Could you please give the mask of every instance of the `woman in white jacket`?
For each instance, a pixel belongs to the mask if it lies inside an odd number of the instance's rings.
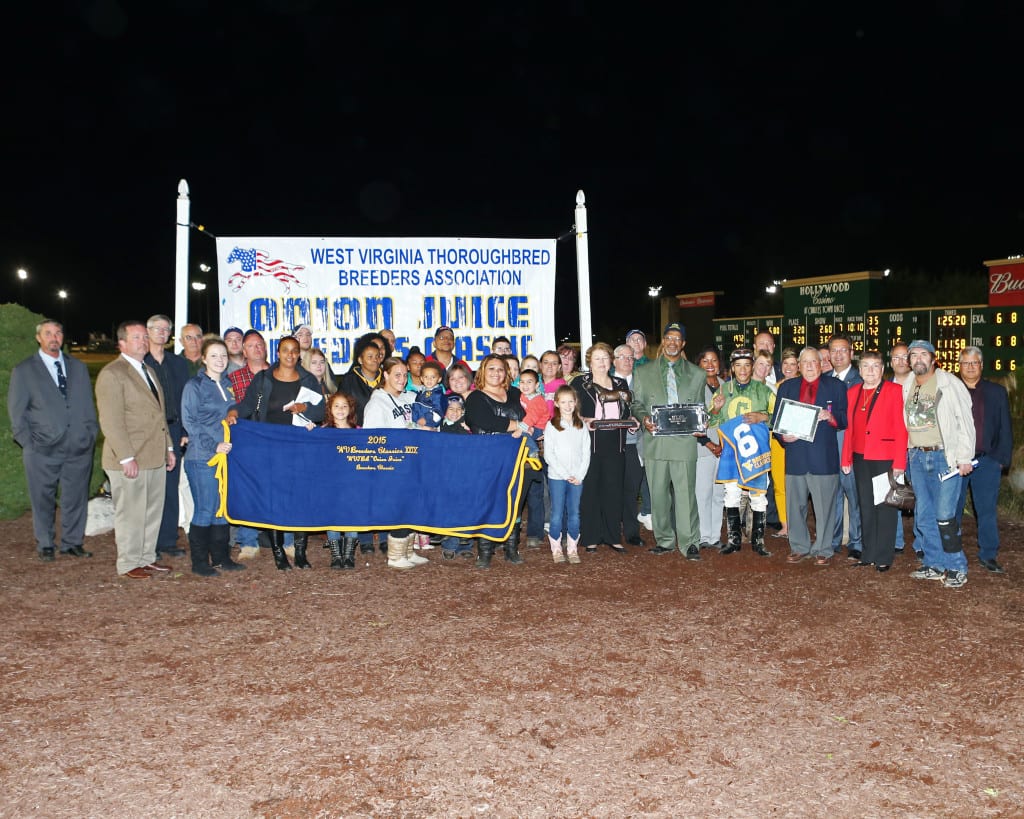
[[[572,387],[563,384],[556,392],[554,399],[554,415],[545,428],[545,458],[548,470],[548,483],[551,500],[551,516],[549,530],[549,540],[554,561],[579,564],[578,546],[580,531],[580,503],[584,480],[590,464],[590,435],[578,411],[576,394]],[[563,555],[561,540],[564,533],[566,537],[566,549]]]

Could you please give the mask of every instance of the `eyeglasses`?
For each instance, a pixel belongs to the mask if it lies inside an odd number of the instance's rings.
[[[909,357],[906,355],[891,355],[891,361],[907,361]]]
[[[851,349],[849,348],[835,348],[830,351],[832,355],[839,353],[850,353]]]
[[[968,367],[981,367],[982,365],[980,361],[975,361],[965,360],[960,362],[961,368]]]
[[[634,357],[630,354],[622,354],[614,356],[615,359],[631,359]]]
[[[151,326],[146,329],[154,332],[161,333],[169,333],[171,328],[164,326]]]

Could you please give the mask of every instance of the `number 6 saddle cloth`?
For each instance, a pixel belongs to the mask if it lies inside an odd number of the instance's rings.
[[[767,492],[768,476],[771,464],[770,431],[766,423],[748,424],[740,416],[727,421],[719,426],[723,450],[720,458],[716,482],[723,483],[735,481],[744,489],[757,492]]]

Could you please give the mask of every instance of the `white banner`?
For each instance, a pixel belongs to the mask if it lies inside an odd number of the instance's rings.
[[[278,340],[303,324],[312,326],[314,345],[325,352],[334,372],[348,371],[353,343],[360,335],[389,328],[395,332],[397,353],[405,357],[412,345],[429,355],[437,327],[450,326],[456,337],[455,355],[474,367],[489,351],[493,337],[507,336],[517,357],[554,348],[555,240],[468,238],[389,238],[219,237],[217,243],[221,331],[233,326],[262,332],[275,359]]]

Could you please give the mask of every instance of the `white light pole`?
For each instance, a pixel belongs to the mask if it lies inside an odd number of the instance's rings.
[[[660,285],[656,286],[653,285],[649,286],[648,294],[652,299],[652,340],[657,339],[657,329],[658,323],[657,314],[658,300],[663,286]]]
[[[188,272],[190,213],[189,188],[185,179],[180,179],[178,186],[175,266],[175,301],[174,326],[179,329],[188,323]],[[175,352],[180,352],[182,348],[179,339],[175,338]]]
[[[579,309],[580,321],[580,330],[581,360],[593,342],[592,329],[589,272],[589,260],[587,215],[584,192],[578,189],[576,197],[575,219]]]

